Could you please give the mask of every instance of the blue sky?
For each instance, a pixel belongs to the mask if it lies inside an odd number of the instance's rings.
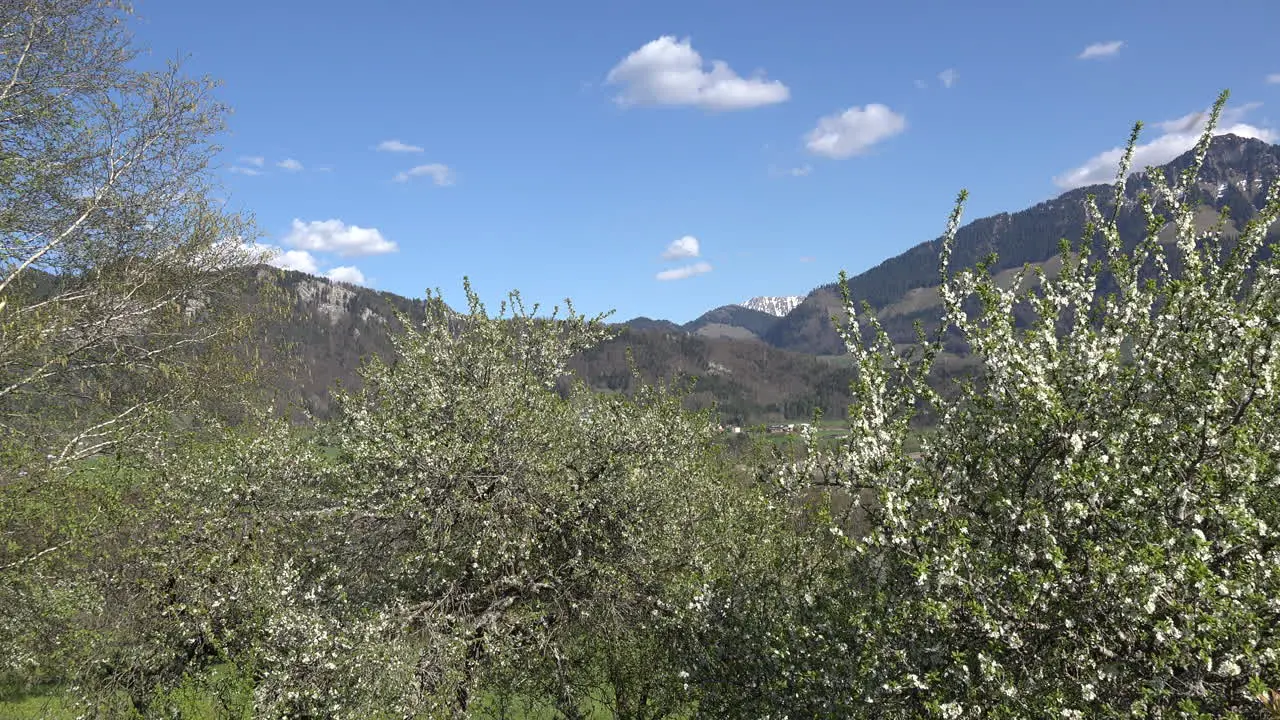
[[[275,0],[200,2],[139,1],[134,31],[157,60],[183,55],[189,72],[222,78],[220,97],[234,108],[218,169],[233,206],[253,212],[267,242],[290,252],[280,261],[413,297],[437,287],[457,306],[464,274],[494,306],[511,288],[547,306],[569,297],[583,313],[616,310],[614,321],[642,315],[686,322],[709,308],[759,295],[804,294],[846,269],[853,275],[940,233],[957,190],[970,189],[968,219],[1029,206],[1080,182],[1113,174],[1114,161],[1102,154],[1123,143],[1134,120],[1149,122],[1142,159],[1161,163],[1191,143],[1196,117],[1224,87],[1233,90],[1228,122],[1236,131],[1277,141],[1280,57],[1274,42],[1278,3],[1161,1],[1041,3],[694,2],[350,2]]]

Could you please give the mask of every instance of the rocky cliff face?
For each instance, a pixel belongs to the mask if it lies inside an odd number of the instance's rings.
[[[786,315],[804,300],[804,296],[762,296],[752,298],[740,304],[742,307],[766,313],[778,317],[782,317]]]
[[[1062,238],[1078,241],[1085,223],[1085,202],[1090,193],[1096,196],[1104,212],[1108,212],[1113,192],[1111,186],[1099,185],[1074,189],[1055,198],[1018,212],[998,214],[973,221],[958,229],[951,264],[957,268],[971,267],[992,252],[998,257],[993,272],[1053,262]],[[1226,207],[1237,228],[1252,218],[1262,206],[1268,188],[1280,178],[1280,146],[1226,134],[1213,140],[1200,175],[1199,198],[1210,216]],[[891,307],[888,317],[881,315],[891,335],[898,341],[910,341],[914,319],[928,320],[937,309],[926,300],[937,281],[939,238],[920,244],[849,280],[854,302],[868,301],[879,312]],[[841,310],[838,288],[834,284],[817,288],[763,336],[767,342],[781,348],[813,354],[843,353],[843,346],[828,317]],[[1135,243],[1146,229],[1136,202],[1140,194],[1150,188],[1149,172],[1162,172],[1170,179],[1190,165],[1194,156],[1190,151],[1162,167],[1135,173],[1128,184],[1119,222],[1123,238]]]
[[[714,402],[728,419],[741,423],[809,417],[815,407],[822,407],[827,417],[840,417],[849,403],[848,389],[851,376],[847,369],[798,353],[779,350],[759,341],[745,326],[760,329],[778,320],[769,314],[733,305],[708,312],[692,330],[671,323],[640,318],[616,327],[620,336],[574,359],[570,366],[589,386],[602,391],[625,391],[635,387],[626,355],[629,350],[644,380],[698,377],[695,394],[689,398],[690,407],[705,407]],[[267,324],[260,339],[262,353],[276,366],[268,379],[281,402],[323,418],[331,409],[330,391],[337,382],[348,388],[359,386],[359,364],[370,355],[392,358],[392,335],[401,328],[400,315],[419,323],[425,315],[425,302],[296,272],[259,268],[244,302],[250,307],[271,291],[282,291],[287,307],[283,317]],[[737,328],[744,336],[716,332],[714,327]]]

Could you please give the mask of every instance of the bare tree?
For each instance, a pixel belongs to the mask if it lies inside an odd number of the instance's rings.
[[[190,406],[192,393],[211,389],[209,383],[178,382],[180,372],[205,372],[193,357],[216,346],[210,341],[239,328],[235,315],[215,297],[255,259],[247,241],[252,228],[245,218],[225,211],[213,197],[207,170],[227,110],[212,98],[213,81],[183,78],[176,64],[159,73],[131,69],[135,53],[122,23],[128,9],[108,0],[36,0],[0,3],[0,437],[12,451],[20,446],[65,465],[101,452],[135,432],[155,413]]]
[[[89,460],[109,452],[142,449],[179,424],[189,427],[217,403],[225,410],[233,389],[253,387],[244,376],[251,366],[240,342],[253,319],[237,301],[240,283],[254,282],[246,268],[264,258],[254,251],[252,220],[225,209],[208,172],[227,109],[213,98],[214,81],[184,76],[176,62],[154,73],[136,69],[136,54],[125,24],[130,8],[112,0],[0,0],[0,619],[0,657],[31,660],[19,647],[39,634],[38,624],[56,615],[45,603],[62,584],[51,574],[58,557],[70,554],[104,506],[101,497],[69,492],[68,479]]]

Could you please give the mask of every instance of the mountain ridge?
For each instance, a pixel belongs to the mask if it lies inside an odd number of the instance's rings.
[[[816,287],[783,316],[737,304],[718,306],[683,326],[667,320],[639,317],[615,325],[618,337],[574,360],[572,366],[593,389],[625,392],[632,384],[625,349],[633,350],[635,363],[646,380],[697,377],[701,386],[692,402],[702,407],[714,400],[737,421],[806,417],[817,406],[829,417],[841,416],[848,404],[848,367],[835,359],[846,351],[830,319],[843,311],[836,282]],[[387,357],[399,312],[416,321],[424,316],[425,302],[292,271],[276,271],[278,280],[291,293],[295,320],[271,331],[298,349],[291,358],[305,371],[281,389],[310,412],[323,415],[328,410],[330,386],[356,384],[358,364],[371,353]],[[998,255],[992,272],[1010,274],[1025,263],[1041,265],[1052,274],[1060,237],[1078,239],[1085,223],[1084,200],[1093,193],[1107,213],[1112,187],[1096,185],[1078,188],[1014,213],[1004,212],[972,220],[957,231],[952,267],[970,267],[990,252]],[[941,239],[935,238],[888,259],[850,279],[852,297],[870,302],[894,341],[911,341],[915,322],[937,323],[937,255]],[[1280,177],[1280,146],[1228,135],[1215,137],[1196,191],[1207,210],[1227,209],[1236,224],[1249,220],[1260,208],[1267,188]],[[1135,198],[1150,182],[1148,172],[1177,173],[1190,162],[1190,152],[1165,165],[1134,173],[1119,214],[1122,237],[1132,242],[1145,228]],[[964,364],[963,348],[951,348],[954,368]]]
[[[952,255],[953,268],[971,267],[993,251],[998,256],[993,273],[1020,267],[1025,263],[1046,263],[1056,256],[1061,237],[1077,241],[1085,225],[1085,199],[1093,193],[1104,213],[1111,209],[1113,186],[1098,184],[1073,189],[1019,211],[1003,212],[969,221],[958,229]],[[1247,222],[1260,209],[1268,186],[1280,179],[1280,146],[1228,134],[1213,138],[1197,185],[1202,203],[1218,210],[1227,207],[1235,223]],[[867,301],[878,311],[915,292],[935,287],[941,236],[918,244],[849,279],[850,293],[855,302]],[[813,354],[842,354],[845,349],[829,317],[843,312],[838,283],[834,282],[812,289],[803,302],[771,328],[762,338],[776,347]],[[1192,149],[1166,164],[1130,173],[1120,219],[1121,235],[1132,243],[1146,228],[1136,204],[1137,195],[1150,187],[1149,172],[1162,171],[1169,178],[1189,166],[1195,155]],[[929,317],[924,309],[896,315],[885,328],[898,342],[911,341],[914,320]]]
[[[763,296],[753,297],[739,305],[746,308],[770,314],[779,317],[783,317],[803,301],[805,296],[796,295],[792,296]]]
[[[685,405],[702,409],[716,403],[724,421],[742,424],[810,417],[816,407],[828,417],[843,417],[849,403],[850,369],[806,355],[772,347],[753,337],[737,337],[714,332],[692,333],[670,322],[641,318],[613,325],[615,337],[571,359],[568,368],[598,392],[630,392],[636,388],[631,362],[644,382],[697,379]],[[286,298],[287,318],[265,322],[256,341],[270,367],[268,393],[276,395],[276,408],[297,417],[325,417],[331,412],[333,387],[359,388],[359,365],[373,355],[392,361],[392,335],[401,328],[400,316],[416,324],[426,318],[426,302],[296,271],[257,266],[246,270],[256,282],[240,302],[249,307],[282,294]],[[726,306],[709,312],[708,327],[726,314],[775,317],[737,306]]]

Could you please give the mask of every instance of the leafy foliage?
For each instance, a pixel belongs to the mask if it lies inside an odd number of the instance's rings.
[[[909,308],[889,328],[841,277],[845,366],[807,362],[763,345],[654,332],[615,336],[602,317],[540,315],[513,294],[492,317],[467,285],[468,311],[456,314],[434,293],[418,305],[281,276],[263,283],[241,241],[250,224],[212,204],[203,172],[222,113],[206,82],[131,71],[117,5],[89,0],[43,0],[6,7],[0,49],[12,80],[0,95],[0,525],[0,692],[13,695],[52,685],[85,717],[174,717],[192,710],[256,717],[510,717],[533,708],[561,718],[781,717],[1255,717],[1280,707],[1280,494],[1280,398],[1280,262],[1270,241],[1280,207],[1280,183],[1260,196],[1223,192],[1221,220],[1208,228],[1198,218],[1205,192],[1227,170],[1209,148],[1224,93],[1195,152],[1128,185],[1136,128],[1109,205],[1090,195],[1060,215],[1085,222],[1083,243],[1060,245],[1061,267],[1009,276],[1008,263],[961,239],[962,194],[937,250],[942,323],[918,328],[914,345],[900,344]],[[330,314],[329,353],[368,354],[357,385],[334,393],[328,417],[304,433],[263,406],[241,343],[255,332],[245,296],[298,287],[292,311]],[[838,402],[850,377],[849,437],[835,444],[806,430],[801,447],[740,444],[721,453],[707,396],[659,381],[677,357],[736,413],[802,414]],[[777,371],[798,376],[762,409],[743,389]],[[937,386],[949,349],[973,354],[969,376]],[[401,311],[375,338],[356,338],[360,323],[391,308]],[[1232,165],[1260,178],[1276,164],[1243,151]],[[923,415],[936,427],[922,438],[914,426]],[[609,385],[599,393],[573,371]]]
[[[872,316],[876,345],[863,346],[854,306],[845,337],[859,371],[848,446],[838,453],[815,452],[782,476],[785,484],[800,488],[814,479],[874,493],[867,533],[846,539],[832,596],[797,616],[789,636],[774,637],[764,651],[783,658],[770,670],[786,683],[753,676],[756,703],[767,708],[831,706],[838,715],[976,717],[1254,716],[1260,711],[1257,695],[1280,683],[1277,599],[1276,482],[1280,448],[1276,427],[1280,300],[1274,256],[1261,251],[1280,208],[1280,187],[1272,186],[1261,211],[1228,247],[1219,231],[1197,232],[1193,180],[1211,139],[1207,129],[1192,163],[1170,183],[1158,173],[1136,201],[1147,219],[1145,240],[1126,250],[1115,218],[1089,202],[1086,239],[1059,276],[1001,288],[984,265],[952,275],[947,267],[961,211],[958,203],[942,245],[942,292],[947,318],[981,357],[980,377],[953,399],[942,398],[925,381],[942,339],[923,340],[912,354],[900,355]],[[903,449],[910,418],[923,403],[941,419],[916,462]],[[1180,272],[1172,272],[1158,233],[1172,224]],[[1013,310],[1023,303],[1035,320],[1019,328]],[[1126,163],[1115,188],[1116,208],[1124,205]],[[1115,293],[1097,292],[1104,271],[1115,279]]]
[[[362,389],[340,394],[334,418],[305,440],[277,422],[273,430],[210,447],[176,451],[160,472],[160,522],[130,544],[135,606],[125,614],[146,636],[124,628],[99,637],[125,654],[110,666],[171,687],[181,674],[142,669],[152,657],[197,671],[225,661],[253,675],[257,714],[268,715],[464,714],[497,693],[541,700],[572,718],[590,701],[611,708],[618,718],[670,717],[690,700],[678,676],[689,633],[687,607],[705,579],[721,569],[716,552],[740,514],[733,503],[743,490],[726,481],[710,445],[714,427],[708,414],[685,411],[679,394],[647,386],[632,397],[596,394],[579,384],[565,396],[556,390],[570,357],[606,336],[600,318],[539,318],[512,296],[512,317],[490,317],[468,287],[469,313],[457,317],[437,298],[428,298],[426,319],[394,336],[394,361],[371,358],[362,372]],[[122,681],[115,675],[82,680],[107,689]]]
[[[239,241],[251,237],[252,224],[214,203],[206,169],[226,110],[213,98],[214,82],[184,77],[176,66],[144,73],[129,66],[136,53],[122,24],[127,8],[103,0],[39,0],[0,7],[0,76],[0,223],[0,672],[38,678],[59,671],[67,641],[109,602],[92,558],[99,543],[135,513],[131,487],[108,469],[112,456],[143,457],[170,434],[237,417],[244,409],[242,389],[253,386],[250,354],[235,352],[258,317],[226,301],[238,294],[237,268],[258,258]]]

